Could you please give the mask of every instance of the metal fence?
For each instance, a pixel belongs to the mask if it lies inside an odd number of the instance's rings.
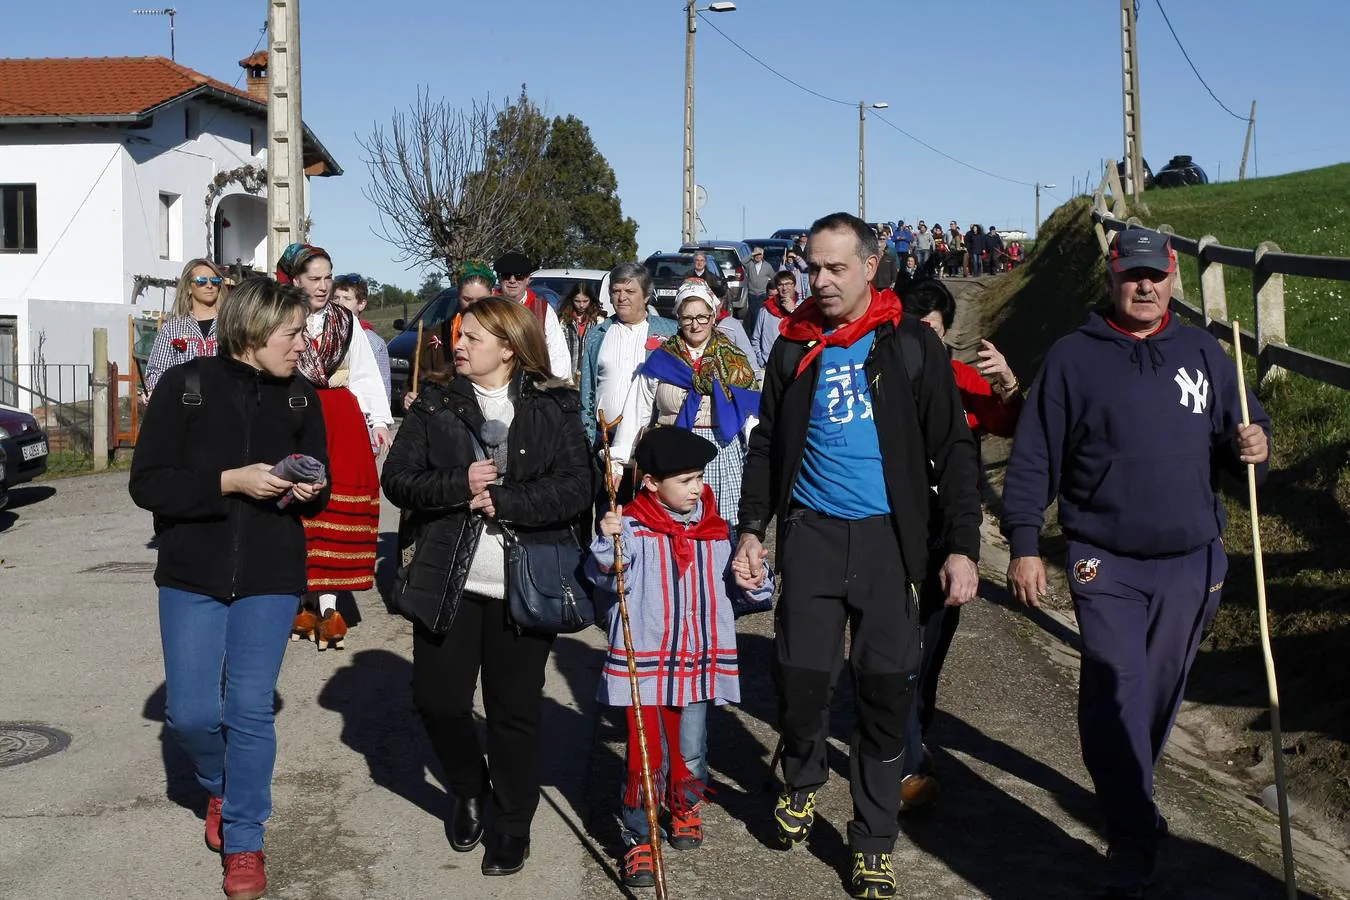
[[[0,403],[29,409],[47,434],[51,453],[78,458],[92,458],[93,444],[93,413],[91,383],[91,366],[87,364],[0,364]]]

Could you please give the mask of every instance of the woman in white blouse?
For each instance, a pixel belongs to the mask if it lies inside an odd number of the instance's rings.
[[[305,327],[308,338],[297,369],[316,388],[324,412],[333,499],[321,515],[304,521],[307,539],[307,592],[295,621],[293,638],[315,639],[321,651],[331,644],[341,648],[348,627],[336,608],[337,592],[369,590],[373,585],[380,504],[376,458],[390,442],[391,413],[378,366],[368,341],[358,335],[360,328],[351,312],[333,302],[332,260],[323,249],[305,244],[291,244],[278,263],[277,280],[294,284],[303,289],[311,304]]]

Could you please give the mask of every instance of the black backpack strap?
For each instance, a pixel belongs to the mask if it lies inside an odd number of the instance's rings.
[[[204,405],[201,389],[201,379],[200,372],[195,360],[183,364],[184,378],[184,390],[180,400],[184,406],[197,407]]]
[[[305,381],[303,377],[297,373],[291,379],[288,389],[288,404],[295,422],[297,429],[302,426],[309,403],[309,399],[304,389]]]
[[[918,324],[911,319],[902,319],[897,329],[900,346],[900,351],[906,374],[910,384],[917,408],[922,380],[925,352],[920,328],[926,327]]]

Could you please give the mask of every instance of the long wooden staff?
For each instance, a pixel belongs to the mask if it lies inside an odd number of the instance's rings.
[[[420,360],[422,348],[424,323],[423,319],[419,318],[417,330],[417,341],[415,349],[411,382],[411,390],[415,395],[418,391],[420,368]]]
[[[615,559],[616,590],[624,640],[626,659],[641,762],[641,774],[652,853],[657,900],[666,900],[665,872],[661,844],[655,783],[647,751],[648,743],[642,712],[642,707],[634,647],[627,604],[621,533],[613,536]],[[603,410],[598,410],[598,423],[602,433],[605,469],[604,476],[611,509],[616,509],[617,492],[611,475],[612,465],[609,432],[621,422],[623,415],[612,421],[607,421]]]
[[[1247,464],[1247,477],[1258,605],[1260,635],[1268,687],[1272,745],[1286,893],[1288,900],[1297,900],[1296,878],[1282,743],[1278,687],[1270,634],[1257,499],[1256,469],[1254,464]],[[1234,348],[1243,426],[1250,425],[1239,322],[1232,322]]]

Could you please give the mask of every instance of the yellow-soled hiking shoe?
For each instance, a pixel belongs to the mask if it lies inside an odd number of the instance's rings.
[[[861,900],[881,900],[895,897],[897,885],[896,877],[889,853],[872,853],[854,852],[850,891],[850,895]]]
[[[815,819],[814,807],[816,794],[816,790],[793,790],[780,795],[774,811],[774,816],[778,829],[779,844],[787,848],[806,839],[809,835]]]

